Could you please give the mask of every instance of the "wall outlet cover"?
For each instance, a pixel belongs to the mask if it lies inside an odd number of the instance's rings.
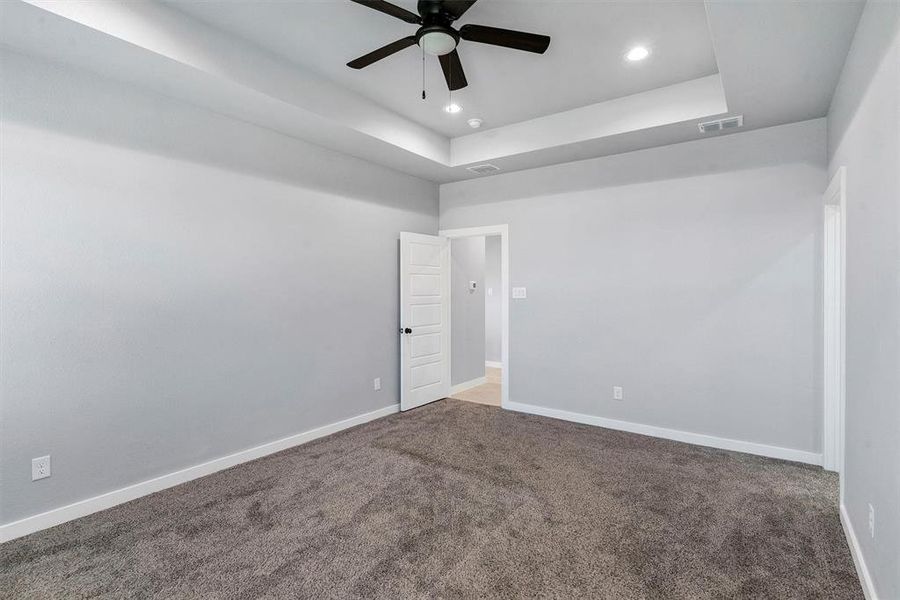
[[[623,387],[619,386],[614,386],[613,389],[613,399],[616,400],[623,400],[624,396]]]
[[[512,297],[515,299],[523,299],[527,298],[527,292],[525,287],[512,287]]]
[[[380,378],[375,378],[373,381],[373,388],[376,392],[381,390],[381,378],[379,377]]]
[[[45,456],[32,459],[32,481],[43,479],[51,476],[51,459],[50,455]]]

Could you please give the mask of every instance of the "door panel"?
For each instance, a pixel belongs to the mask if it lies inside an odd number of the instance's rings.
[[[410,294],[414,297],[439,297],[441,293],[441,280],[439,275],[425,274],[411,274],[410,279]]]
[[[411,358],[421,358],[435,355],[441,352],[441,340],[442,336],[439,334],[425,334],[427,335],[416,336],[411,339],[411,347],[410,354]]]
[[[401,391],[401,410],[407,410],[448,396],[450,389],[449,328],[449,244],[447,239],[442,237],[402,232],[400,236],[401,275],[400,279]]]
[[[442,304],[434,304],[412,305],[410,308],[410,314],[408,326],[413,327],[440,325],[441,321]]]

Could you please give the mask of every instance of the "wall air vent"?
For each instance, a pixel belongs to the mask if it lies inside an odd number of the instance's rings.
[[[739,128],[743,126],[743,115],[737,115],[739,116],[728,117],[721,119],[699,123],[699,128],[702,133],[710,133]]]
[[[483,164],[467,167],[467,170],[480,175],[484,175],[493,173],[497,172],[501,169],[494,165],[490,164]]]

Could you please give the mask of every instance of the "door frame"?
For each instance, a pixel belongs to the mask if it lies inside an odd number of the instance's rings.
[[[823,342],[823,468],[842,473],[844,461],[845,379],[846,247],[846,169],[842,166],[836,171],[823,196]],[[840,477],[842,497],[844,478]]]
[[[507,224],[483,226],[453,229],[440,230],[438,234],[451,240],[459,238],[485,236],[500,236],[501,242],[501,367],[501,408],[508,408],[509,404],[509,302],[510,297],[509,276],[509,233]],[[450,342],[452,350],[452,324],[450,325]]]

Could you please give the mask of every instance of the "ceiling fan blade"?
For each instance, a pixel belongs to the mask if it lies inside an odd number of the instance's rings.
[[[449,89],[453,91],[464,88],[468,85],[460,59],[457,50],[455,49],[447,54],[439,56],[439,60]]]
[[[383,0],[350,0],[352,1],[397,18],[412,24],[421,24],[422,20],[419,15],[392,4]]]
[[[443,0],[442,7],[443,11],[451,15],[455,19],[459,19],[477,0]]]
[[[547,50],[550,42],[549,36],[478,25],[462,25],[458,32],[461,38],[470,41],[500,46],[542,54]]]
[[[354,60],[347,63],[347,66],[356,69],[361,69],[393,54],[403,49],[416,44],[415,36],[409,36],[386,45]]]

